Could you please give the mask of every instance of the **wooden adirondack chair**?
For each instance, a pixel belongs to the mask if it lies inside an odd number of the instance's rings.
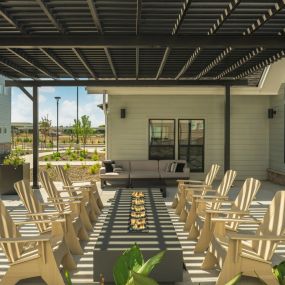
[[[210,169],[206,176],[204,181],[186,180],[178,180],[178,190],[176,195],[172,204],[172,208],[176,209],[175,213],[180,216],[180,221],[185,221],[186,215],[184,211],[184,206],[186,201],[191,199],[191,195],[193,194],[193,190],[196,189],[203,188],[204,190],[208,190],[212,188],[212,184],[215,179],[220,168],[221,167],[217,164],[213,164]]]
[[[190,231],[191,228],[195,221],[198,214],[203,212],[206,208],[206,200],[202,200],[205,202],[199,203],[198,201],[205,198],[205,199],[208,197],[212,197],[210,199],[216,198],[219,197],[226,200],[227,196],[222,194],[227,190],[228,191],[232,184],[236,176],[236,171],[230,170],[225,173],[225,174],[220,184],[216,190],[212,189],[207,189],[207,191],[206,192],[203,188],[201,189],[195,189],[192,194],[191,199],[188,199],[185,203],[184,209],[183,212],[185,212],[186,218],[185,220],[184,231]],[[214,195],[207,196],[208,192],[212,193]]]
[[[73,219],[71,211],[57,212],[45,212],[43,207],[45,204],[39,202],[33,190],[30,186],[28,182],[22,180],[14,184],[14,187],[22,202],[29,214],[25,214],[31,217],[35,221],[49,220],[49,222],[45,223],[36,223],[37,228],[41,234],[52,233],[52,223],[50,220],[58,217],[62,217],[64,220],[63,231],[66,242],[70,250],[74,254],[83,254],[83,250],[79,242],[79,238],[86,239],[87,234],[85,229],[80,223],[80,219]]]
[[[200,195],[193,195],[191,209],[194,209],[189,213],[193,215],[188,221],[190,230],[189,233],[189,239],[197,239],[203,227],[203,224],[205,212],[206,209],[217,210],[221,207],[223,201],[228,199],[227,195],[235,179],[237,172],[232,170],[228,170],[225,174],[224,177],[216,191],[216,195],[208,195],[204,194]]]
[[[233,203],[230,209],[206,210],[205,215],[204,223],[197,243],[194,250],[196,252],[204,252],[208,247],[212,237],[213,237],[214,231],[217,236],[224,236],[227,230],[230,231],[237,231],[239,224],[238,220],[250,215],[249,208],[261,185],[260,181],[253,178],[247,178],[244,183],[239,193]]]
[[[87,202],[91,204],[92,206],[93,211],[95,211],[95,215],[100,215],[103,208],[103,204],[96,185],[95,183],[89,183],[87,182],[82,185],[76,185],[76,183],[71,181],[67,173],[61,165],[56,165],[58,166],[55,166],[56,171],[59,177],[61,177],[63,184],[63,189],[69,190],[68,191],[70,196],[76,196],[77,192],[82,193],[86,201]]]
[[[48,195],[48,199],[60,213],[67,210],[71,210],[74,215],[74,216],[79,218],[86,229],[87,230],[92,232],[93,228],[91,221],[89,217],[88,209],[86,207],[85,201],[82,200],[83,196],[69,197],[62,197],[56,187],[52,179],[51,179],[46,171],[41,171],[40,174],[40,180]]]
[[[230,233],[223,237],[213,237],[202,265],[202,268],[206,270],[211,269],[218,265],[221,269],[216,285],[224,285],[237,274],[241,273],[246,276],[258,277],[269,285],[278,285],[279,283],[272,274],[272,264],[271,260],[277,246],[281,242],[285,242],[285,191],[278,191],[275,195],[264,217],[255,234],[234,233]],[[240,222],[249,222],[246,220]],[[252,219],[250,222],[255,222]]]
[[[63,232],[57,231],[57,235],[43,235],[31,237],[22,237],[2,201],[0,199],[0,244],[9,262],[9,267],[6,273],[0,283],[2,285],[15,285],[18,281],[29,278],[39,276],[49,285],[64,285],[65,283],[58,268],[61,263],[65,269],[71,270],[76,268],[76,265],[72,256],[64,240]],[[31,221],[35,224],[45,223],[48,221]],[[52,223],[60,223],[63,221],[55,221]],[[60,229],[61,225],[57,228]],[[21,222],[23,225],[25,222]]]

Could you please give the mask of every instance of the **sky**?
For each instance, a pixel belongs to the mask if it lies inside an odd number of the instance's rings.
[[[53,127],[56,125],[56,100],[53,98],[57,96],[61,97],[59,104],[59,125],[70,126],[73,124],[76,117],[76,87],[39,87],[39,121],[43,117],[47,115],[52,122]],[[79,116],[88,115],[92,123],[93,127],[104,124],[104,114],[102,110],[97,107],[97,105],[102,103],[102,95],[88,95],[84,87],[79,87]],[[32,101],[18,88],[12,87],[12,122],[32,122]],[[32,93],[31,87],[26,89],[31,93]]]

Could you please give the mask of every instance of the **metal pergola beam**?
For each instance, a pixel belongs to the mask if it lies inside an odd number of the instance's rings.
[[[52,61],[63,70],[66,74],[75,79],[76,79],[76,77],[65,65],[60,58],[59,58],[51,51],[47,49],[41,48],[39,49]]]
[[[90,65],[87,61],[86,58],[85,58],[80,50],[80,49],[73,48],[72,51],[73,49],[73,51],[77,57],[81,62],[89,73],[93,79],[97,79],[97,77],[95,73],[92,69]]]
[[[36,1],[50,21],[54,26],[56,29],[62,33],[65,33],[65,29],[63,27],[56,19],[52,14],[44,0],[36,0]]]
[[[208,35],[213,34],[214,34],[221,28],[223,24],[230,16],[238,6],[240,4],[241,0],[232,0],[229,4],[228,6],[223,12],[217,20],[215,24],[212,27],[208,33]]]
[[[283,0],[279,0],[275,3],[274,7],[268,10],[267,13],[264,14],[257,19],[254,24],[250,26],[244,34],[251,34],[259,29],[275,15],[281,11],[282,11],[285,6],[285,1]]]
[[[139,27],[141,16],[141,0],[137,0],[137,4],[136,17],[136,35],[140,34],[139,33],[139,28],[141,27]]]
[[[172,31],[172,35],[176,35],[184,19],[191,4],[192,0],[185,0],[179,13]],[[161,62],[156,76],[156,80],[158,80],[162,73],[165,65],[167,61],[169,55],[171,51],[171,47],[168,46],[165,51]]]
[[[1,57],[0,58],[0,63],[13,70],[25,77],[33,78],[34,80],[35,76],[21,67],[15,64],[9,60],[5,58]]]
[[[284,36],[280,35],[219,35],[221,34],[213,35],[159,35],[159,37],[155,35],[141,35],[137,36],[127,35],[100,35],[96,34],[92,35],[69,35],[64,34],[64,35],[12,35],[1,36],[0,41],[0,48],[26,48],[30,49],[37,48],[137,48],[164,48],[168,47],[173,48],[195,48],[199,47],[204,48],[223,48],[231,46],[233,48],[253,48],[257,47],[272,48],[285,48],[285,43]]]
[[[18,30],[25,34],[26,33],[22,26],[15,20],[11,17],[7,11],[2,7],[0,7],[0,16],[2,16],[7,22],[13,26]]]
[[[227,85],[238,86],[244,85],[245,87],[249,82],[246,80],[178,80],[116,80],[61,80],[6,80],[5,83],[6,87],[31,87],[38,86],[36,87],[49,86],[75,86],[98,87],[146,87],[150,86],[154,87],[173,86],[204,86],[208,86],[206,85],[215,86],[223,86]]]
[[[48,77],[55,78],[58,76],[54,75],[47,70],[47,69],[43,67],[38,63],[34,60],[29,57],[25,52],[18,50],[9,48],[8,51],[20,58],[20,59],[24,61],[38,70],[42,73],[48,76]]]

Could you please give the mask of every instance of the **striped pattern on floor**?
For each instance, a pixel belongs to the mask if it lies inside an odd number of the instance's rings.
[[[180,222],[177,215],[175,215],[174,210],[170,208],[170,203],[167,203],[168,209],[183,250],[184,260],[187,268],[187,272],[185,271],[183,282],[176,284],[179,285],[190,285],[194,284],[209,285],[215,284],[218,274],[218,270],[207,271],[203,271],[200,267],[204,257],[204,254],[195,254],[193,252],[196,242],[187,239],[187,233],[183,231],[184,223]],[[84,255],[75,257],[77,265],[77,269],[71,273],[72,280],[74,285],[85,284],[85,285],[100,284],[93,281],[93,250],[108,210],[108,206],[104,208],[104,209],[102,214],[94,226],[94,230],[90,235],[90,241],[83,243]],[[253,215],[258,219],[262,219],[268,203],[255,201],[252,210]],[[28,225],[21,227],[21,234],[24,236],[33,236],[38,234],[37,228],[33,225]],[[0,250],[0,279],[5,273],[8,267],[8,263],[3,252]],[[13,220],[18,221],[23,220],[23,217],[13,214],[16,212],[21,212],[25,213],[25,210],[20,206],[7,207],[11,213]],[[277,250],[277,254],[274,258],[274,262],[279,262],[283,259],[285,259],[285,244],[281,244]],[[21,281],[16,285],[44,285],[45,283],[39,278],[34,278],[29,280]],[[258,279],[252,278],[244,278],[238,283],[240,284],[253,285],[262,284]],[[256,230],[256,225],[247,224],[240,227],[241,230]]]

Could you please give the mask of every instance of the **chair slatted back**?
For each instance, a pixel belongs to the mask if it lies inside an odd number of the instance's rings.
[[[227,196],[228,192],[230,189],[236,177],[237,173],[236,171],[232,170],[228,170],[225,174],[218,188],[217,187],[216,195],[224,197]],[[212,207],[210,207],[214,210],[218,210],[220,207],[222,203],[220,202],[214,202],[216,203],[212,203]]]
[[[0,237],[3,238],[17,238],[21,237],[21,236],[9,213],[6,208],[3,202],[3,201],[0,200]],[[5,243],[7,244],[2,243],[1,245],[5,253],[8,260],[13,263],[19,259],[23,250],[24,243]]]
[[[218,172],[220,168],[220,165],[216,164],[213,164],[210,169],[210,170],[207,174],[205,178],[205,179],[204,183],[209,186],[211,186],[216,177]]]
[[[261,185],[261,183],[259,180],[252,178],[247,178],[243,184],[241,189],[236,198],[231,208],[233,210],[243,211],[247,211],[249,208]],[[227,224],[227,227],[235,231],[237,230],[239,223],[237,222],[231,222]],[[237,218],[241,217],[241,215],[235,214],[231,214],[227,217],[232,218]]]
[[[40,180],[47,193],[50,198],[61,198],[61,197],[52,179],[51,179],[46,171],[41,171],[40,174]],[[65,210],[65,208],[64,204],[56,204],[55,202],[55,206],[58,211],[61,212]]]
[[[270,235],[273,236],[280,236],[285,234],[285,191],[278,191],[271,202],[267,211],[264,216],[263,220],[261,224],[257,230],[256,234],[262,236]],[[262,258],[266,260],[271,260],[274,252],[278,244],[278,241],[272,241],[270,239],[266,240],[253,241],[253,247],[257,254]]]
[[[64,185],[65,186],[72,186],[72,182],[69,178],[69,177],[64,169],[62,165],[57,165],[56,164],[55,169],[57,173],[60,177],[61,178]]]
[[[43,212],[43,208],[41,204],[39,202],[33,190],[30,186],[29,182],[22,180],[20,181],[15,183],[14,186],[15,189],[24,205],[26,209],[29,213],[41,213]],[[38,224],[36,224],[38,229],[40,233],[43,233],[50,230],[50,225],[47,223],[48,224],[42,223]],[[35,216],[31,218],[35,219],[33,220],[43,220],[45,216]]]
[[[72,182],[69,178],[66,172],[63,167],[64,166],[58,165],[56,166],[55,167],[57,173],[61,178],[64,186],[72,186]],[[72,189],[68,188],[67,187],[68,194],[71,196],[78,196],[76,192],[74,191],[68,191]]]

